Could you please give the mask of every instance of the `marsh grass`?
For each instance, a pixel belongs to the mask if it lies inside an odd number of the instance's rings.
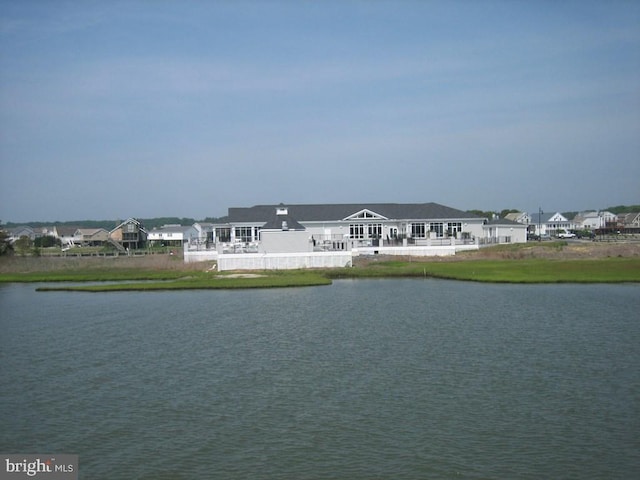
[[[280,288],[290,287],[318,286],[331,284],[331,279],[319,273],[301,270],[297,271],[278,272],[250,277],[234,277],[226,275],[207,274],[203,273],[169,281],[153,282],[114,283],[94,285],[40,287],[36,291],[70,291],[93,292],[150,291],[185,290],[220,289]]]
[[[330,284],[333,279],[350,278],[373,278],[426,277],[486,282],[535,283],[591,283],[640,282],[640,259],[636,247],[626,256],[588,258],[557,258],[558,252],[565,254],[566,242],[543,243],[543,246],[504,246],[482,250],[475,256],[459,256],[449,259],[434,259],[378,258],[357,264],[351,268],[256,272],[252,275],[235,275],[231,272],[217,272],[209,262],[185,264],[181,258],[167,255],[151,255],[143,257],[92,258],[0,258],[0,282],[106,282],[96,285],[65,285],[44,287],[39,290],[110,291],[151,291],[197,289],[293,287]],[[543,249],[547,256],[541,258],[533,252],[532,248]]]
[[[376,263],[363,268],[332,270],[326,273],[332,278],[411,277],[428,277],[461,280],[503,283],[560,283],[564,282],[583,283],[640,282],[640,258],[614,258],[567,260],[531,259],[499,260],[477,260],[442,262],[403,262],[393,261]]]

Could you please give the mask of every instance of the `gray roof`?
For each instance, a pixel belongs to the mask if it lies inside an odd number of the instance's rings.
[[[531,222],[532,224],[545,223],[549,223],[551,218],[555,215],[559,213],[560,212],[555,212],[545,213],[543,212],[541,217],[539,213],[532,213],[530,214]]]
[[[461,219],[481,219],[477,215],[434,203],[410,204],[382,203],[373,203],[369,204],[316,204],[286,205],[289,215],[301,222],[341,221],[363,210],[368,210],[389,219],[405,219],[409,220],[430,219],[436,220]],[[229,208],[228,221],[232,223],[250,223],[265,222],[273,217],[276,209],[285,205],[259,205],[251,207],[235,207]]]
[[[184,233],[193,228],[189,226],[175,225],[165,225],[161,227],[157,227],[150,231],[150,233]]]
[[[269,230],[283,230],[283,222],[286,222],[286,230],[295,230],[297,231],[306,230],[304,226],[302,225],[294,218],[287,212],[286,214],[277,214],[275,209],[274,209],[269,219],[262,228]]]

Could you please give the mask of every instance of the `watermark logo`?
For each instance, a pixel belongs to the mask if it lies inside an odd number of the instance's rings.
[[[65,454],[55,455],[26,454],[1,454],[0,475],[0,480],[36,479],[49,480],[77,480],[78,476],[78,455],[69,455]]]

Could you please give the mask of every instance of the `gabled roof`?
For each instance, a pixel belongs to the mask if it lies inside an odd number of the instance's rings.
[[[107,230],[103,228],[78,228],[74,233],[74,235],[93,236],[99,233],[103,232],[107,234],[108,234]]]
[[[531,220],[531,224],[545,223],[549,223],[550,222],[552,217],[556,215],[561,215],[564,219],[565,217],[558,212],[553,212],[549,213],[542,213],[541,217],[539,213],[531,213],[530,216]],[[565,219],[565,222],[569,220]]]
[[[515,226],[524,228],[527,226],[523,224],[506,218],[496,218],[486,223],[485,225],[496,225]]]
[[[503,218],[510,220],[517,222],[519,218],[520,219],[524,217],[530,217],[528,213],[520,212],[511,212],[513,213],[509,213]]]
[[[24,232],[29,232],[29,234],[31,234],[35,233],[35,230],[30,226],[24,225],[26,226],[19,226],[8,229],[8,232],[13,235],[18,234]]]
[[[71,237],[75,235],[78,229],[82,228],[81,227],[75,226],[66,226],[62,225],[64,226],[55,226],[55,231],[58,237]]]
[[[441,205],[436,203],[410,204],[382,203],[374,203],[372,204],[315,204],[287,205],[288,213],[300,222],[341,221],[366,210],[378,216],[390,219],[422,220],[427,219],[482,219],[477,215]],[[251,207],[235,207],[229,208],[228,223],[255,223],[264,222],[272,217],[277,205],[258,205]]]
[[[128,224],[133,223],[137,225],[139,229],[145,233],[147,233],[147,231],[144,227],[141,222],[133,218],[128,218],[128,219],[122,222],[108,233],[112,233],[123,227],[124,225]]]
[[[268,221],[262,226],[262,229],[267,230],[289,230],[302,231],[307,229],[302,225],[294,218],[288,213],[288,208],[283,211],[287,213],[279,213],[274,209],[272,214]]]
[[[388,218],[373,211],[367,208],[365,208],[343,219],[344,220],[350,220],[371,219],[381,219],[388,220]]]
[[[625,224],[629,224],[629,225],[633,223],[639,218],[640,218],[640,212],[633,212],[624,214],[618,216],[621,221]]]

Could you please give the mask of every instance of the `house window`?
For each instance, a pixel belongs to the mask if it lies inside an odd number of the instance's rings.
[[[440,238],[444,236],[444,226],[443,222],[431,222],[429,228],[430,232],[434,232],[436,237],[436,238]]]
[[[351,224],[350,227],[350,236],[351,238],[360,239],[364,238],[364,225],[362,224]]]
[[[216,237],[219,241],[224,242],[229,242],[231,239],[231,232],[230,228],[226,227],[220,227],[216,228]]]
[[[411,223],[411,237],[414,238],[425,238],[426,236],[426,224],[424,223]]]
[[[368,234],[369,238],[381,238],[382,236],[382,224],[371,224],[369,225],[368,226]]]
[[[239,240],[243,242],[251,242],[252,240],[252,235],[253,227],[236,227],[235,230],[235,236],[236,240]]]
[[[460,222],[449,222],[448,227],[448,232],[449,236],[457,236],[457,233],[462,231],[462,223]]]

